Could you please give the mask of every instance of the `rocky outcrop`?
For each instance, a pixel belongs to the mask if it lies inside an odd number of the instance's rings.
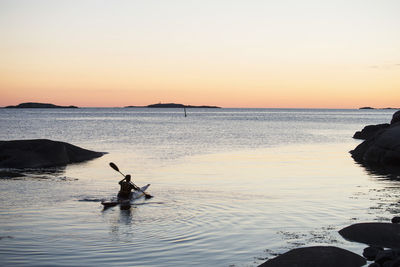
[[[336,267],[353,267],[362,266],[366,264],[366,260],[362,257],[354,253],[337,247],[329,246],[317,246],[313,247],[309,247],[301,248],[294,249],[281,255],[267,261],[258,267],[308,267],[313,266]]]
[[[392,223],[358,223],[347,227],[340,230],[339,233],[341,236],[348,240],[366,244],[371,246],[375,246],[387,248],[400,248],[400,224]]]
[[[76,163],[85,161],[100,157],[105,154],[102,152],[97,152],[81,148],[68,143],[43,139],[36,139],[32,140],[24,140],[0,141],[0,168],[41,168],[63,166],[72,163]]]
[[[342,236],[349,241],[353,241],[370,245],[370,246],[364,249],[363,256],[369,261],[375,261],[368,266],[380,267],[383,266],[389,266],[391,267],[400,266],[400,232],[399,217],[394,217],[391,223],[360,223],[349,226],[339,231]]]
[[[391,123],[392,125],[396,123],[399,123],[400,121],[400,110],[395,113],[394,114],[392,118]]]
[[[364,128],[363,131],[356,133],[358,137],[366,140],[350,152],[353,158],[358,162],[366,165],[379,167],[380,166],[400,166],[400,111],[397,111],[393,116],[390,126],[389,124],[371,125]]]
[[[363,131],[357,131],[352,138],[365,140],[372,137],[380,131],[389,127],[391,125],[387,123],[384,124],[372,125],[365,126],[362,130]]]
[[[384,130],[367,139],[350,152],[353,158],[357,161],[361,163],[372,165],[387,165],[400,166],[400,124],[396,123]]]
[[[18,105],[14,106],[7,106],[4,108],[79,108],[75,106],[60,106],[52,104],[44,103],[26,102],[28,103],[22,103]]]

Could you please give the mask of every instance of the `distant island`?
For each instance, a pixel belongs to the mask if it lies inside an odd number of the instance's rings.
[[[381,108],[367,107],[362,107],[358,109],[362,110],[366,110],[371,109],[369,110],[378,109],[393,110],[395,110],[396,109],[396,110],[400,108],[391,108],[392,107],[385,108]]]
[[[44,103],[26,102],[28,103],[22,103],[18,105],[14,106],[7,106],[4,108],[79,108],[76,106],[60,106],[52,104]]]
[[[222,107],[214,106],[209,106],[205,105],[199,106],[187,105],[172,103],[160,103],[156,104],[152,104],[147,106],[143,106],[143,107],[150,108],[220,108]],[[136,108],[141,106],[127,106],[124,108]]]

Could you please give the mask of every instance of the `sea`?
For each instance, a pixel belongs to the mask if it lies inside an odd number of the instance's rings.
[[[400,178],[369,170],[355,162],[348,153],[362,141],[351,138],[353,134],[367,125],[389,122],[395,110],[307,109],[186,109],[187,117],[182,109],[166,108],[80,108],[76,109],[0,109],[0,140],[48,139],[66,142],[88,149],[108,153],[100,158],[59,168],[32,170],[24,170],[25,177],[0,179],[0,266],[218,266],[233,267],[256,266],[271,258],[295,248],[318,245],[336,246],[361,254],[366,245],[346,241],[337,231],[356,222],[390,222],[391,218],[399,214]],[[110,168],[109,162],[114,162],[123,174],[130,174],[136,186],[151,184],[147,192],[155,197],[148,199],[139,199],[129,210],[121,210],[118,206],[104,210],[101,201],[114,197],[117,193],[122,175]]]

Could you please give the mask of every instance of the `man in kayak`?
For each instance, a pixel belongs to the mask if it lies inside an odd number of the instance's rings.
[[[131,177],[129,174],[125,176],[125,178],[120,181],[119,182],[120,186],[120,190],[118,194],[118,198],[123,199],[129,199],[131,194],[131,190],[133,189],[136,190],[140,190],[139,188],[132,183],[131,182]]]

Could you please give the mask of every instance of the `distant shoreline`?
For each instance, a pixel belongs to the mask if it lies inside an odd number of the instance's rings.
[[[172,103],[160,103],[156,104],[153,104],[145,106],[127,106],[124,108],[136,108],[140,107],[145,108],[220,108],[222,107],[214,106],[209,106],[205,105],[197,106],[180,104]]]
[[[11,105],[0,108],[15,109],[39,108],[48,109],[56,108],[59,109],[67,109],[90,108],[193,108],[216,109],[220,109],[224,108],[233,109],[275,109],[277,110],[282,109],[307,110],[305,109],[314,110],[368,110],[400,110],[400,108],[394,108],[390,107],[384,108],[365,107],[355,108],[325,108],[321,107],[317,108],[310,108],[302,107],[304,108],[296,107],[259,107],[224,107],[205,105],[195,106],[197,105],[188,105],[173,103],[162,103],[154,104],[143,106],[132,106],[134,105],[126,106],[102,107],[80,107],[71,105],[69,106],[64,106],[47,103],[26,102],[16,105]]]
[[[15,106],[7,106],[3,108],[79,108],[76,106],[60,106],[52,104],[46,103],[42,103],[29,102],[25,103],[22,103]]]
[[[188,105],[172,103],[168,103],[162,104],[163,103],[159,103],[157,104],[153,104],[145,106],[134,106],[116,107],[119,108],[217,108],[221,108],[222,107],[214,106],[202,105],[200,106]],[[53,104],[47,103],[25,102],[27,103],[23,103],[16,105],[5,106],[4,108],[22,109],[23,108],[78,108],[80,107],[69,105],[71,106],[61,106]],[[103,108],[101,107],[96,107],[99,108]]]
[[[361,107],[358,109],[363,110],[376,110],[374,109],[379,110],[395,110],[400,109],[400,108],[391,108],[393,107],[382,108],[366,107]]]

